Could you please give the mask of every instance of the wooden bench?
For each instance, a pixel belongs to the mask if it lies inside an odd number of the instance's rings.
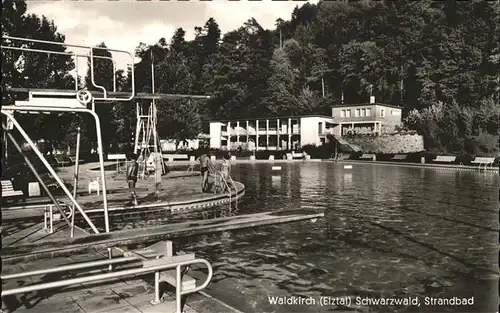
[[[402,161],[406,159],[407,157],[407,155],[405,154],[398,154],[394,155],[391,159],[391,160],[398,161]]]
[[[163,154],[162,157],[168,161],[166,162],[171,162],[177,160],[190,160],[189,156],[186,154]]]
[[[54,159],[56,162],[58,166],[60,166],[62,165],[63,167],[70,164],[70,161],[63,156],[61,155],[54,155]]]
[[[196,259],[194,254],[187,254],[181,251],[177,255],[173,256],[173,247],[171,241],[162,241],[145,248],[134,250],[120,249],[124,250],[124,257],[134,256],[141,260],[143,264],[143,267],[153,266],[169,262],[179,262],[192,260]],[[172,269],[160,273],[160,279],[175,287],[176,285],[176,270]],[[185,291],[187,290],[196,288],[196,279],[184,273],[182,276],[181,290]]]
[[[336,160],[346,160],[350,158],[351,156],[351,154],[339,153],[336,154],[338,155],[332,155],[335,159]]]
[[[70,156],[69,159],[71,163],[75,164],[76,162],[76,156]],[[79,162],[80,163],[84,161],[85,160],[80,159]]]
[[[360,157],[358,158],[361,160],[376,160],[376,158],[375,154],[364,154]]]
[[[109,161],[114,160],[118,161],[121,160],[125,160],[127,159],[125,154],[109,154],[108,153],[107,158]]]
[[[50,173],[47,172],[39,175],[42,181],[48,188],[55,187],[59,187],[59,185],[55,179]]]
[[[488,165],[492,166],[495,161],[495,158],[493,157],[476,157],[471,163],[475,165],[476,164],[479,166],[477,167],[481,167],[481,165],[484,165],[485,169]]]
[[[14,190],[14,188],[11,181],[9,180],[3,180],[1,181],[2,189],[2,198],[17,197],[24,196],[24,194],[22,190]]]
[[[437,156],[433,161],[433,162],[448,163],[452,163],[456,161],[456,156]]]
[[[304,158],[304,154],[300,153],[293,152],[289,153],[286,153],[286,156],[282,157],[285,159],[286,158],[288,160],[298,159],[302,159]]]
[[[107,156],[107,160],[110,161],[115,160],[116,162],[116,169],[117,173],[120,172],[121,168],[120,165],[120,161],[125,161],[127,166],[127,158],[125,154],[108,154]]]

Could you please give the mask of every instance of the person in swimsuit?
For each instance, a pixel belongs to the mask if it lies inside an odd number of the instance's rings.
[[[161,183],[162,179],[163,169],[163,161],[162,154],[160,153],[155,153],[155,191],[156,201],[161,201],[160,198]]]
[[[209,173],[211,163],[210,160],[210,152],[206,154],[201,155],[199,159],[200,163],[200,171],[202,178],[202,191],[203,193],[207,190]]]
[[[133,203],[136,207],[138,205],[136,193],[135,188],[136,185],[139,166],[136,159],[137,159],[135,154],[132,154],[130,163],[128,164],[127,171],[127,179],[129,191],[130,191]]]
[[[220,186],[222,186],[223,192],[225,192],[230,191],[226,189],[228,189],[228,185],[225,185],[224,181],[228,184],[229,184],[228,180],[230,175],[230,171],[231,165],[229,159],[230,161],[230,157],[231,156],[227,155],[225,156],[224,156],[221,166],[220,173],[222,177],[221,176]]]

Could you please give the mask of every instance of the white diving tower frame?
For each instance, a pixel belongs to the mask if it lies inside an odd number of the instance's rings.
[[[127,51],[108,48],[77,45],[60,42],[6,36],[2,36],[2,50],[12,50],[32,52],[54,55],[65,55],[74,57],[76,70],[74,90],[23,88],[6,87],[6,92],[23,93],[28,93],[28,101],[15,101],[15,105],[2,105],[1,114],[6,117],[6,122],[2,124],[4,131],[17,150],[22,153],[27,164],[49,197],[60,212],[62,217],[71,228],[71,236],[73,236],[75,209],[77,209],[95,234],[100,232],[76,200],[76,185],[78,181],[78,157],[76,158],[75,183],[73,193],[71,193],[15,117],[15,113],[86,113],[92,115],[95,121],[97,137],[97,146],[102,192],[105,232],[110,232],[106,183],[101,126],[99,117],[95,111],[96,102],[106,102],[115,101],[130,102],[134,99],[148,99],[152,100],[159,99],[168,99],[189,98],[208,99],[210,96],[201,96],[174,94],[155,94],[135,93],[134,55]],[[23,154],[16,141],[9,131],[16,128],[59,185],[72,203],[72,209],[69,216],[65,215],[60,205],[51,193],[27,157]],[[125,54],[130,57],[131,65],[131,91],[125,92],[116,92],[116,61],[111,57],[93,55],[95,50],[105,50],[111,52]],[[109,91],[103,86],[99,85],[95,82],[94,69],[94,59],[109,59],[113,64],[113,90]],[[80,89],[78,78],[78,61],[79,57],[90,58],[90,78],[92,85],[100,91],[89,91],[85,89]],[[71,52],[54,51],[47,49],[34,49],[24,46],[37,43],[57,47],[75,48],[88,50],[88,54],[79,54]],[[111,249],[107,249],[111,258]],[[15,46],[13,42],[17,42],[19,46]],[[156,109],[154,115],[156,121]],[[68,221],[71,216],[72,222]],[[77,147],[77,156],[79,152]]]

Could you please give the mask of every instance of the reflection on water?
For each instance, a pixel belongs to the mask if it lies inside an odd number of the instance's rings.
[[[352,169],[343,169],[343,165],[330,163],[283,164],[280,173],[272,172],[270,164],[244,164],[235,166],[234,178],[246,184],[246,194],[239,206],[241,214],[288,208],[324,208],[326,216],[315,223],[304,222],[197,237],[180,242],[184,250],[193,251],[213,262],[215,275],[208,292],[245,312],[326,312],[339,307],[301,306],[282,306],[270,304],[267,296],[297,296],[308,297],[331,296],[368,297],[391,296],[441,296],[475,297],[475,305],[471,307],[356,307],[362,312],[482,312],[498,308],[493,301],[497,296],[498,230],[498,210],[497,197],[499,180],[498,174],[354,164]]]

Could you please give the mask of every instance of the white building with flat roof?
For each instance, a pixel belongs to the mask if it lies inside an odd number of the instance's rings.
[[[396,126],[401,125],[402,121],[402,108],[394,105],[380,103],[376,103],[374,97],[371,96],[370,103],[352,104],[347,104],[337,105],[332,107],[332,117],[336,126],[334,127],[333,132],[335,136],[339,137],[351,134],[382,134],[393,133]]]
[[[210,147],[214,149],[235,150],[239,148],[246,150],[296,150],[310,144],[318,146],[327,141],[327,135],[332,134],[338,138],[346,135],[363,134],[382,134],[393,133],[395,129],[402,121],[402,107],[388,104],[376,103],[374,97],[370,97],[370,103],[337,105],[332,107],[332,116],[313,115],[247,119],[227,121],[210,121]]]
[[[210,121],[210,147],[214,149],[229,150],[235,150],[240,147],[244,150],[296,150],[306,145],[312,144],[318,146],[325,142],[327,134],[332,133],[334,125],[333,117],[317,115],[312,115],[308,116],[295,116],[266,118],[244,119],[228,121]]]

